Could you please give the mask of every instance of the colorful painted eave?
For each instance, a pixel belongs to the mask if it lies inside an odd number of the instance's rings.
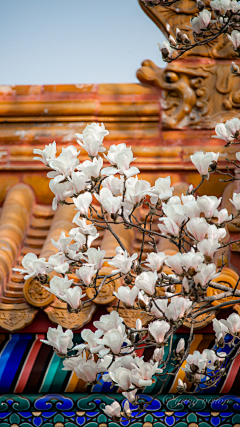
[[[135,427],[171,427],[175,425],[179,427],[217,427],[221,425],[225,427],[238,427],[240,420],[240,401],[239,397],[230,395],[218,397],[204,396],[204,399],[200,397],[185,395],[179,396],[169,395],[155,399],[149,405],[147,409],[144,409],[146,404],[150,402],[151,397],[144,394],[139,396],[143,410],[137,411],[137,406],[133,407],[133,414],[137,416],[129,421],[125,420],[119,423],[106,416],[103,410],[106,404],[110,404],[116,399],[123,405],[123,398],[118,395],[109,396],[101,394],[96,395],[78,394],[53,394],[43,395],[39,394],[25,395],[11,395],[5,395],[0,397],[0,417],[1,427],[15,427],[19,426],[30,427],[73,427],[80,426],[95,427],[99,426],[104,427],[130,426]]]

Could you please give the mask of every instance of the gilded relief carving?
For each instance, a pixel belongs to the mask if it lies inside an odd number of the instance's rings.
[[[47,291],[39,282],[39,281],[34,278],[31,278],[26,281],[24,285],[23,292],[25,298],[28,303],[34,306],[39,307],[43,307],[50,304],[54,299],[54,295]]]
[[[178,61],[168,64],[165,69],[161,69],[149,60],[144,61],[141,68],[137,71],[137,76],[142,83],[148,84],[156,87],[162,91],[163,102],[162,103],[162,122],[163,128],[170,129],[187,127],[194,128],[213,129],[218,122],[223,122],[234,117],[240,117],[240,89],[240,77],[230,73],[230,62],[225,61],[220,64],[213,60],[197,60],[191,61],[187,60],[183,61]]]
[[[38,310],[33,308],[29,306],[25,303],[21,304],[8,304],[8,305],[0,303],[0,327],[6,330],[11,332],[16,331],[23,329],[27,325],[31,323],[38,312]]]
[[[44,310],[47,314],[50,320],[54,323],[60,325],[65,328],[70,329],[79,329],[90,321],[97,308],[96,304],[90,303],[86,304],[83,308],[79,313],[69,313],[67,309],[67,304],[58,301],[54,301],[53,303]]]

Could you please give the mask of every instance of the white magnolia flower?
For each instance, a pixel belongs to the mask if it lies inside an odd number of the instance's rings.
[[[233,30],[231,34],[231,37],[228,33],[227,35],[228,39],[232,42],[234,49],[238,49],[240,45],[240,32],[237,30]]]
[[[105,128],[104,124],[102,122],[101,127],[99,124],[95,123],[91,123],[90,125],[86,125],[88,126],[83,130],[83,134],[76,133],[75,136],[81,140],[76,141],[86,150],[89,155],[93,157],[98,155],[99,152],[103,152],[106,150],[105,149],[102,145],[103,140],[105,136],[109,134],[109,133]]]
[[[98,342],[99,338],[103,335],[103,331],[99,330],[92,332],[92,331],[88,329],[84,329],[81,333],[81,336],[84,341],[87,344],[84,344],[84,348],[88,349],[92,354],[94,354],[98,353],[102,348],[103,350],[103,345],[99,345]],[[79,346],[74,347],[74,350],[76,350],[80,347],[82,349],[83,344],[79,344],[81,345]],[[111,361],[108,360],[109,364],[108,362],[109,365]]]
[[[130,257],[127,251],[123,251],[120,247],[117,247],[115,251],[117,254],[116,256],[111,259],[113,260],[108,261],[108,264],[113,266],[117,268],[117,269],[112,271],[113,274],[120,272],[124,274],[127,274],[131,269],[132,265],[134,261],[138,256],[137,252]]]
[[[93,265],[95,269],[100,270],[104,261],[104,256],[105,258],[106,251],[102,250],[98,247],[98,249],[94,248],[89,248],[86,253],[87,256],[83,256],[83,259],[87,261],[89,263],[87,264]]]
[[[207,361],[206,354],[202,354],[198,351],[194,351],[193,354],[188,355],[186,362],[187,362],[185,367],[183,370],[189,373],[194,374],[196,379],[200,380],[205,377],[205,372],[202,376],[201,373],[207,366]]]
[[[33,151],[34,155],[35,153],[43,157],[34,157],[33,160],[38,160],[42,162],[46,165],[48,165],[50,160],[54,160],[56,156],[56,143],[54,140],[54,142],[48,145],[47,144],[43,150],[38,149],[34,149]]]
[[[67,196],[71,196],[84,190],[86,186],[87,179],[86,175],[81,172],[77,171],[75,173],[75,171],[70,175],[72,176],[68,178],[70,183],[72,183],[72,190],[67,191],[66,194]]]
[[[93,266],[85,265],[76,270],[76,276],[81,280],[82,280],[85,285],[88,286],[91,284],[93,276],[96,274],[97,270],[93,268],[95,267]]]
[[[215,127],[215,129],[216,135],[215,135],[211,137],[221,139],[227,142],[231,142],[234,139],[231,133],[226,127],[224,123],[218,123]]]
[[[158,178],[155,183],[155,186],[151,188],[151,195],[153,192],[153,194],[150,200],[152,204],[156,204],[159,198],[161,200],[166,200],[172,197],[172,192],[173,194],[174,187],[171,187],[171,180],[170,176],[168,176],[164,178]]]
[[[113,310],[110,314],[104,315],[101,316],[99,321],[97,321],[93,322],[93,325],[97,328],[103,332],[107,332],[112,329],[116,329],[119,327],[117,326],[123,325],[123,320],[119,315],[119,313]]]
[[[215,333],[216,338],[216,342],[221,342],[219,341],[224,340],[225,335],[229,332],[228,330],[228,326],[223,323],[224,322],[217,320],[215,317],[212,322],[213,324],[213,329]]]
[[[73,250],[78,251],[86,247],[90,247],[94,240],[98,238],[99,234],[98,233],[94,235],[82,234],[80,231],[80,227],[78,228],[74,228],[69,231],[69,235],[75,242],[75,243],[69,246],[67,254],[69,255],[71,259],[73,257],[69,254],[73,254]],[[73,258],[77,260],[78,260],[82,258],[82,254],[78,253],[77,258]],[[89,230],[84,230],[87,231],[91,231]]]
[[[163,234],[178,235],[179,230],[179,226],[176,223],[176,222],[169,218],[159,218],[159,221],[163,222],[163,224],[159,224],[158,226],[160,230]]]
[[[169,331],[170,327],[169,323],[163,320],[157,320],[149,324],[148,328],[149,332],[154,339],[157,343],[161,343],[164,341],[166,333]]]
[[[121,326],[120,326],[116,329],[111,329],[106,332],[103,337],[103,338],[98,340],[98,343],[107,347],[108,348],[103,351],[101,349],[100,354],[106,354],[111,350],[112,353],[117,355],[120,354],[123,343],[126,341],[126,337],[124,334]]]
[[[212,224],[213,225],[210,225],[208,229],[207,236],[209,238],[221,240],[225,237],[227,232],[225,227],[223,228],[217,228],[216,225]]]
[[[199,241],[203,240],[206,236],[208,232],[209,228],[209,226],[205,218],[199,218],[195,217],[197,218],[191,218],[187,224],[187,226],[186,226],[189,233],[198,241]]]
[[[85,235],[90,235],[94,236],[97,234],[97,230],[95,226],[92,225],[92,223],[87,223],[86,219],[80,217],[80,212],[77,212],[72,221],[74,223],[77,225],[80,232]]]
[[[131,371],[131,380],[134,385],[138,387],[144,387],[151,386],[153,381],[152,377],[156,374],[154,373],[160,373],[163,371],[160,369],[158,369],[158,365],[157,363],[153,364],[151,363],[145,362],[141,359],[138,359],[137,363],[137,367]]]
[[[194,197],[194,200],[185,202],[183,207],[184,211],[186,214],[188,218],[195,218],[200,216],[200,210],[198,206],[197,202]]]
[[[214,214],[214,217],[219,219],[217,220],[219,221],[217,221],[219,225],[225,222],[226,221],[230,221],[232,218],[232,214],[230,215],[228,215],[228,211],[225,207],[224,209],[219,210],[221,211],[216,210]]]
[[[186,218],[186,214],[184,210],[184,208],[180,203],[174,204],[164,204],[163,202],[163,211],[167,218],[170,219],[176,223],[178,227],[180,227],[182,223]],[[162,220],[161,218],[158,220]],[[171,198],[170,201],[171,203]],[[179,200],[181,203],[180,199]]]
[[[100,176],[100,172],[102,168],[103,164],[103,160],[100,156],[99,158],[94,157],[93,160],[94,161],[87,160],[85,161],[76,168],[83,173],[86,177],[88,179],[97,178]]]
[[[130,167],[130,163],[135,160],[132,152],[131,147],[127,148],[125,143],[116,145],[112,145],[109,150],[107,155],[104,154],[105,157],[113,167],[107,167],[102,170],[102,175],[113,175],[117,173],[124,174],[128,178],[133,176],[139,173],[139,169],[135,167]]]
[[[131,403],[135,403],[137,399],[136,395],[137,391],[137,389],[133,389],[135,390],[131,390],[130,392],[122,392],[122,395]]]
[[[106,211],[110,214],[117,214],[121,206],[122,200],[122,196],[114,197],[111,191],[107,188],[102,188],[99,193],[99,195],[95,193],[95,197]]]
[[[210,7],[211,5],[212,10],[222,12],[220,13],[224,14],[229,10],[231,10],[231,5],[232,1],[230,0],[214,0],[210,2]]]
[[[236,133],[236,132],[240,131],[240,122],[239,118],[234,118],[227,121],[226,120],[225,126],[226,128],[230,133],[233,138]],[[238,5],[240,6],[239,3]]]
[[[92,197],[91,193],[87,192],[84,193],[79,195],[77,198],[73,198],[73,201],[76,207],[80,212],[81,214],[86,215],[88,214],[89,207],[92,202]]]
[[[67,181],[68,182],[62,182],[63,177],[60,175],[57,176],[49,182],[49,186],[51,191],[55,194],[55,196],[52,203],[52,209],[55,210],[57,209],[58,202],[65,201],[67,193],[72,187],[72,186],[71,182]]]
[[[150,183],[147,181],[143,180],[139,180],[137,176],[136,178],[130,177],[126,182],[126,193],[125,198],[127,203],[134,205],[137,203],[140,203],[142,199],[144,199],[146,195],[150,192]]]
[[[157,272],[142,272],[135,280],[135,285],[140,289],[144,290],[145,293],[149,295],[153,295],[155,292],[155,286],[156,282],[158,279]]]
[[[197,245],[197,249],[202,253],[212,258],[214,258],[213,257],[215,253],[218,249],[220,245],[218,241],[218,239],[213,239],[209,238],[211,239],[204,239],[200,242]]]
[[[120,418],[121,416],[121,408],[120,404],[116,401],[115,401],[110,405],[106,405],[104,409],[104,411],[109,417],[113,417]]]
[[[82,294],[82,289],[78,286],[73,287],[75,288],[70,288],[66,289],[64,295],[61,295],[61,300],[63,300],[71,307],[76,310],[79,308],[81,299],[87,294]]]
[[[176,253],[176,254],[172,256],[168,256],[166,263],[169,267],[173,269],[176,274],[182,274],[184,270],[187,271],[191,268],[195,269],[196,270],[198,266],[204,259],[203,255],[192,250],[192,251],[186,253],[180,254],[182,253]]]
[[[240,332],[240,317],[237,313],[233,313],[225,320],[226,319],[221,319],[221,323],[222,323],[227,327],[229,331],[232,335],[236,334]]]
[[[81,151],[77,151],[76,147],[69,145],[71,146],[65,147],[67,148],[62,148],[62,152],[58,157],[53,160],[49,160],[49,165],[54,171],[49,172],[47,175],[50,178],[54,178],[60,174],[62,175],[62,178],[71,176],[71,175],[79,163],[79,159],[77,157]]]
[[[166,265],[167,265],[172,269],[173,269],[176,274],[182,274],[183,271],[182,266],[182,255],[181,253],[177,253],[172,256],[168,256],[167,260],[166,261]]]
[[[190,19],[190,22],[194,32],[197,34],[200,34],[202,29],[203,30],[206,29],[211,21],[211,12],[206,9],[202,10],[197,17],[194,17]]]
[[[208,171],[209,167],[213,161],[217,162],[218,161],[219,153],[209,152],[206,153],[202,151],[199,151],[190,156],[192,162],[195,166],[200,174],[208,179],[209,175]]]
[[[73,279],[69,280],[67,275],[65,275],[63,279],[63,277],[55,276],[52,278],[49,284],[49,288],[44,286],[47,290],[58,297],[59,296],[60,297],[64,295],[67,288],[68,290],[72,284],[74,280]]]
[[[183,317],[185,313],[192,305],[192,301],[187,298],[181,297],[176,297],[172,298],[170,303],[167,308],[165,312],[166,317],[170,320],[176,321],[179,319],[183,318]]]
[[[152,300],[151,313],[151,314],[155,315],[158,319],[159,318],[163,317],[167,308],[168,302],[168,300],[166,299],[157,299],[153,301]]]
[[[95,381],[97,377],[97,365],[94,361],[93,359],[86,359],[86,355],[85,353],[76,357],[68,358],[70,359],[65,359],[63,362],[64,367],[63,370],[72,370],[76,373],[77,377],[81,379],[85,382],[87,383],[91,383]]]
[[[66,237],[65,232],[62,231],[58,240],[58,241],[53,240],[55,239],[51,239],[51,242],[54,247],[58,249],[59,252],[68,252],[68,249],[70,244],[72,240],[72,237]]]
[[[148,267],[153,271],[157,271],[157,272],[162,268],[163,264],[167,258],[167,257],[164,252],[160,252],[156,253],[152,252],[153,253],[147,254],[147,258],[145,264]]]
[[[56,272],[61,274],[65,274],[69,269],[69,261],[66,259],[65,254],[58,253],[54,255],[51,255],[48,260],[48,265]]]
[[[221,273],[216,273],[216,268],[215,264],[212,263],[207,265],[203,263],[198,266],[197,273],[193,278],[196,285],[200,284],[202,288],[206,287],[209,281],[212,280],[217,277]]]
[[[17,271],[24,275],[24,279],[26,280],[31,277],[34,277],[40,275],[45,275],[50,269],[48,263],[46,263],[46,259],[44,258],[40,258],[38,259],[36,255],[32,253],[28,253],[23,257],[22,261],[22,265],[25,269],[13,268],[13,271]]]
[[[239,211],[240,209],[240,193],[233,193],[232,199],[229,199],[230,201],[234,206],[237,211]]]
[[[218,357],[215,352],[215,351],[207,349],[206,348],[203,352],[204,359],[205,357],[207,361],[207,368],[211,370],[215,370],[216,368],[216,362],[220,362],[224,360],[224,358],[222,357]],[[225,353],[221,353],[224,355],[225,355]]]
[[[136,286],[134,286],[131,288],[127,286],[121,286],[118,288],[118,292],[113,292],[113,293],[119,300],[123,302],[126,307],[129,308],[134,306],[135,300],[139,292],[139,288]]]
[[[206,218],[210,218],[214,217],[216,210],[220,204],[222,199],[223,198],[218,198],[214,196],[206,196],[206,195],[197,198],[197,203],[201,213],[205,213],[204,214]]]
[[[132,388],[133,388],[131,380],[131,371],[127,369],[120,366],[116,370],[112,371],[112,369],[109,373],[109,375],[112,381],[116,384],[123,390],[128,390]]]
[[[114,196],[117,196],[121,194],[123,190],[123,186],[124,180],[122,176],[119,177],[121,178],[115,177],[112,175],[110,175],[102,181],[102,187],[104,188],[108,188]]]
[[[68,349],[72,348],[73,344],[73,334],[72,330],[67,329],[64,333],[62,328],[59,324],[57,328],[49,328],[47,334],[47,340],[39,340],[44,343],[53,347],[60,353],[62,354],[66,354],[68,350]]]

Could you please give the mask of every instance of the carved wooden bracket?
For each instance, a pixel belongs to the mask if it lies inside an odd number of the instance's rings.
[[[140,82],[153,86],[162,91],[162,107],[163,111],[162,118],[162,127],[171,129],[184,127],[202,129],[213,129],[218,122],[224,122],[234,117],[240,117],[240,77],[230,73],[230,61],[221,61],[221,64],[214,60],[207,60],[194,58],[196,60],[184,60],[171,63],[164,69],[157,67],[152,61],[148,60],[144,61],[141,67],[137,72],[137,76]]]

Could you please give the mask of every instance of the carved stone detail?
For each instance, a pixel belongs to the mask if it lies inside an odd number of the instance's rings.
[[[137,72],[138,79],[143,83],[154,86],[162,90],[163,102],[162,124],[164,128],[181,128],[185,127],[196,128],[213,129],[218,122],[223,122],[234,117],[240,117],[240,77],[230,73],[230,61],[225,61],[221,63],[221,67],[215,60],[201,60],[197,59],[193,62],[188,60],[182,61],[176,61],[167,65],[166,69],[161,69],[149,60],[144,61],[141,68]]]
[[[138,0],[141,7],[151,20],[158,26],[167,39],[169,34],[166,30],[167,23],[170,27],[170,33],[175,39],[176,29],[179,28],[184,33],[193,41],[193,37],[190,22],[191,16],[196,16],[199,12],[197,8],[195,0],[182,0],[168,7],[158,5],[154,7],[147,7],[142,0]],[[206,45],[198,46],[182,55],[185,56],[203,56],[201,57],[228,59],[236,57],[231,43],[228,39],[226,35],[222,35]],[[207,8],[210,4],[210,0],[206,0],[204,3]]]
[[[97,308],[96,304],[90,303],[86,304],[83,308],[79,313],[69,313],[67,310],[67,305],[58,301],[54,301],[54,303],[43,310],[47,313],[50,320],[54,323],[60,325],[65,328],[70,329],[79,329],[90,321]]]
[[[38,311],[38,310],[28,306],[27,304],[18,304],[10,305],[0,304],[0,327],[6,330],[11,332],[20,330],[32,322]]]
[[[34,278],[30,278],[25,282],[23,290],[24,296],[27,302],[31,305],[38,307],[44,307],[52,303],[55,297],[52,293],[48,292],[39,282],[39,281]]]

